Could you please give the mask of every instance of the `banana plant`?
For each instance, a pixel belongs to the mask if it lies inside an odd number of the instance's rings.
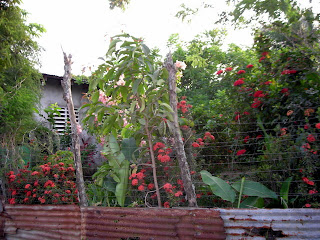
[[[236,182],[231,185],[226,182],[220,178],[213,176],[207,171],[204,170],[200,172],[202,179],[204,183],[210,186],[212,193],[220,197],[224,200],[234,203],[237,199],[237,208],[258,207],[263,207],[263,198],[269,198],[276,199],[278,198],[277,194],[262,184],[254,181],[246,180],[244,177],[240,180]],[[245,195],[249,196],[248,198],[241,202],[242,196]]]
[[[118,203],[122,208],[125,204],[127,192],[129,173],[129,168],[130,162],[135,158],[136,154],[137,147],[133,138],[123,140],[121,148],[113,134],[111,134],[105,138],[107,143],[101,153],[108,159],[108,162],[101,166],[97,173],[93,176],[96,180],[97,185],[102,187],[108,177],[111,177],[114,181],[116,185],[114,190],[113,190]]]

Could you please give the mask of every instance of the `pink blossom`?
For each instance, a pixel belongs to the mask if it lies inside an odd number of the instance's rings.
[[[81,125],[77,123],[76,127],[77,129],[77,133],[80,134],[81,134],[83,130],[82,129]]]
[[[177,68],[181,68],[179,69],[185,70],[187,65],[183,62],[180,61],[176,61],[175,66]]]
[[[125,84],[124,78],[124,74],[121,74],[119,78],[119,82],[118,80],[116,84],[119,86],[124,86]]]

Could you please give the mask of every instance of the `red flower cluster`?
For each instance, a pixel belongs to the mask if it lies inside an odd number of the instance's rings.
[[[224,70],[227,71],[232,71],[234,69],[232,67],[228,67]]]
[[[254,67],[252,66],[254,65],[250,64],[245,67],[249,69],[252,68]]]
[[[318,123],[314,126],[318,129],[320,129],[320,123]]]
[[[309,185],[314,186],[314,182],[310,180],[306,177],[302,177],[302,179],[305,183]]]
[[[261,101],[257,98],[256,97],[251,105],[252,108],[258,108],[262,103],[262,101]]]
[[[159,142],[158,142],[153,146],[153,150],[158,152],[158,154],[157,159],[163,163],[166,163],[170,161],[171,159],[169,155],[171,152],[172,154],[172,149],[170,148],[165,148],[165,145],[163,143]]]
[[[307,138],[308,142],[314,142],[316,140],[314,136],[311,134],[309,134]]]
[[[246,150],[244,149],[239,150],[236,154],[237,156],[242,155],[246,153]]]
[[[243,74],[247,72],[244,70],[240,70],[236,73],[239,74]]]
[[[239,79],[233,83],[233,86],[239,86],[243,84],[244,84],[244,78],[241,78]]]
[[[297,73],[297,70],[287,70],[289,69],[283,71],[282,70],[281,75],[286,75],[293,74]]]
[[[224,71],[223,70],[219,70],[219,72],[218,70],[216,74],[219,75],[223,73]]]
[[[178,101],[177,108],[180,109],[183,114],[188,112],[189,109],[192,108],[192,105],[188,104],[187,103],[185,100],[183,100],[179,102]]]
[[[253,98],[261,98],[266,96],[266,95],[265,93],[264,95],[262,90],[259,90],[255,92],[253,96],[255,97]]]
[[[144,178],[146,177],[144,173],[146,172],[146,169],[142,169],[140,172],[136,173],[132,173],[129,178],[130,181],[131,179],[131,182],[132,186],[136,186],[139,185],[138,190],[140,191],[144,191],[145,189],[146,184]],[[149,183],[148,187],[150,190],[151,185]]]
[[[75,175],[73,166],[71,164],[69,168],[63,168],[58,164],[52,165],[51,162],[43,165],[36,167],[36,171],[31,171],[27,169],[27,165],[24,169],[18,169],[19,173],[15,174],[12,170],[7,174],[9,183],[8,188],[12,198],[9,199],[9,204],[66,204],[64,203],[73,204],[78,202],[76,185],[75,182]]]

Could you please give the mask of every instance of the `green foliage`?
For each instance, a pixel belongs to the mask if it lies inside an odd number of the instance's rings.
[[[220,197],[224,200],[229,201],[232,203],[236,200],[236,194],[235,190],[239,192],[238,199],[238,208],[247,206],[245,205],[256,204],[259,198],[271,198],[276,199],[278,198],[277,194],[266,187],[260,183],[252,181],[246,180],[243,178],[239,181],[234,183],[230,186],[227,182],[217,177],[212,176],[209,172],[203,170],[200,172],[203,182],[209,185],[212,191],[212,193]],[[251,198],[241,205],[241,198],[244,194],[250,197],[257,197],[255,198]]]
[[[0,138],[1,144],[8,147],[9,145],[14,146],[17,142],[21,142],[24,134],[34,127],[33,110],[35,108],[40,96],[40,80],[41,76],[34,67],[39,49],[38,44],[32,39],[45,30],[40,25],[34,24],[25,24],[25,12],[18,7],[19,1],[6,1],[1,3],[0,12],[0,34],[1,38],[0,45]]]

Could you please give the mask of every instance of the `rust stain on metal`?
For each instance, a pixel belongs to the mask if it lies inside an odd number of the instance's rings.
[[[271,240],[276,239],[320,239],[320,209],[219,209],[221,216],[224,221],[224,225],[227,235],[227,239],[256,239],[267,239]]]
[[[48,205],[41,206],[37,205],[18,205],[14,206],[10,205],[6,205],[5,209],[10,218],[5,220],[4,230],[6,239],[36,239],[34,240],[43,239],[64,239],[69,240],[80,239],[81,221],[80,209],[78,206],[66,205],[65,206],[61,205],[58,206]]]
[[[146,239],[159,239],[163,240],[180,239],[225,239],[226,235],[223,226],[223,222],[219,215],[218,211],[210,209],[158,209],[122,208],[108,208],[90,207],[81,209],[85,223],[84,228],[87,239],[137,239],[141,240]]]

